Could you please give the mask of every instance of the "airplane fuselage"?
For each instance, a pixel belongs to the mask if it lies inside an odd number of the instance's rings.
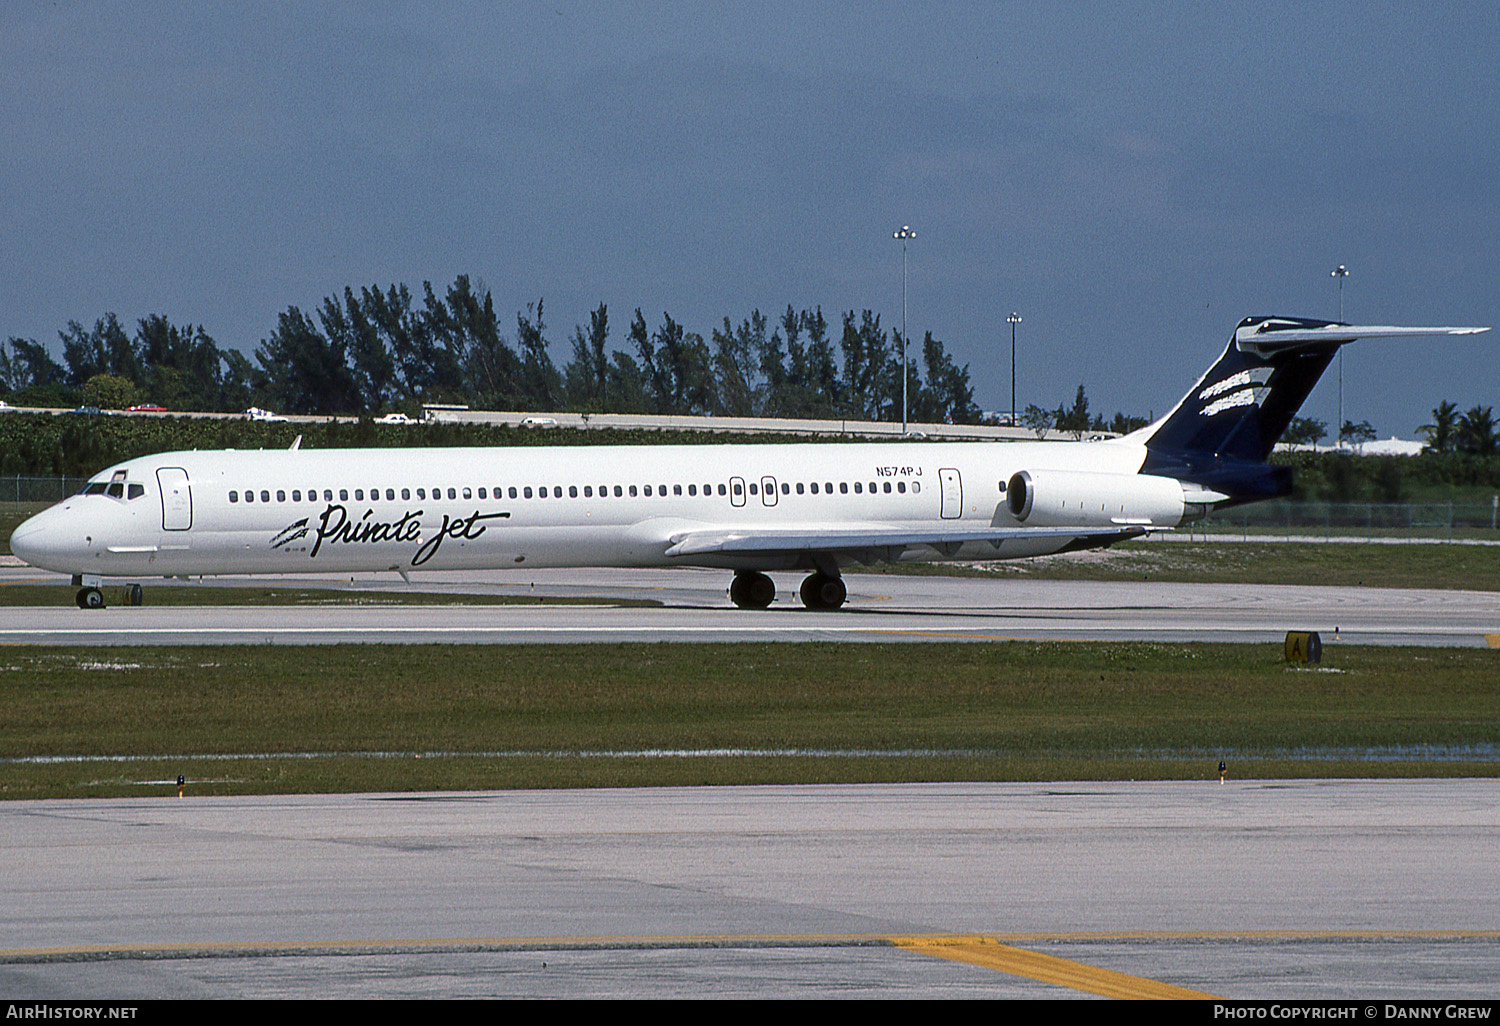
[[[709,532],[929,531],[1017,526],[1006,502],[1006,482],[1021,469],[1133,476],[1146,455],[1141,445],[1107,441],[1084,443],[900,443],[172,452],[126,461],[96,475],[90,488],[33,519],[16,532],[12,543],[29,563],[59,572],[115,577],[217,574],[535,567],[688,565],[766,570],[798,565],[788,553],[702,552],[672,555],[674,540]],[[976,540],[897,556],[915,559],[999,559],[1045,554],[1066,547],[1074,538],[1052,533],[994,543]]]

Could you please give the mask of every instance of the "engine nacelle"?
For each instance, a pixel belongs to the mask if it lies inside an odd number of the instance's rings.
[[[1017,472],[1008,480],[1006,500],[1011,514],[1019,521],[1038,527],[1071,526],[1110,528],[1137,526],[1174,527],[1181,523],[1187,511],[1182,483],[1175,479],[1149,475],[1105,473],[1084,471],[1038,470]]]

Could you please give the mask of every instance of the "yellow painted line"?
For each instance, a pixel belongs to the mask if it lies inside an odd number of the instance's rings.
[[[1213,1000],[1213,995],[1007,945],[986,937],[900,937],[891,939],[898,947],[932,956],[971,964],[1043,982],[1116,999]]]
[[[1500,940],[1500,930],[1433,929],[1429,930],[1302,930],[1150,931],[1054,931],[1042,933],[996,933],[981,935],[783,934],[630,935],[443,938],[397,938],[261,941],[191,941],[156,943],[97,944],[0,949],[0,960],[77,956],[215,953],[273,953],[291,950],[425,950],[445,950],[557,948],[781,947],[938,946],[1035,944],[1053,942],[1184,940],[1190,941],[1237,940]]]

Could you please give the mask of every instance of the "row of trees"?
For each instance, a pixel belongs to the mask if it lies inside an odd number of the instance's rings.
[[[623,349],[612,346],[609,311],[603,303],[571,335],[571,358],[560,370],[553,362],[541,300],[518,313],[513,341],[502,332],[492,293],[461,275],[441,295],[427,282],[417,297],[404,285],[345,289],[309,313],[289,306],[250,358],[231,348],[220,348],[201,326],[176,326],[160,314],[142,319],[133,338],[111,313],[87,328],[74,320],[61,333],[62,363],[36,340],[12,338],[0,350],[0,393],[29,405],[69,405],[80,400],[109,408],[149,401],[176,410],[234,411],[254,405],[307,414],[373,414],[437,401],[504,409],[900,420],[902,337],[884,329],[871,311],[844,313],[838,337],[820,310],[787,309],[774,325],[758,310],[734,325],[728,317],[706,339],[666,314],[654,329],[637,308],[629,324]],[[958,367],[929,332],[904,367],[912,421],[974,423],[979,419],[966,366]]]
[[[1485,455],[1493,454],[1500,450],[1500,424],[1496,420],[1491,406],[1475,406],[1461,414],[1454,404],[1444,400],[1432,412],[1433,422],[1417,429],[1427,438],[1427,449],[1438,452],[1463,452]]]
[[[1426,451],[1467,453],[1486,456],[1500,452],[1500,424],[1494,416],[1492,406],[1475,406],[1465,412],[1460,412],[1454,403],[1445,400],[1432,410],[1432,423],[1420,426],[1417,430],[1426,440]],[[1283,437],[1284,441],[1294,446],[1313,446],[1327,436],[1327,424],[1314,418],[1293,418]],[[1339,443],[1346,445],[1355,445],[1374,440],[1377,434],[1367,420],[1356,424],[1346,420],[1339,433]]]

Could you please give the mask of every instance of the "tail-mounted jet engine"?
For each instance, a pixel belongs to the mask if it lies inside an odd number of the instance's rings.
[[[1037,527],[1075,526],[1104,528],[1130,526],[1175,527],[1183,521],[1185,514],[1195,512],[1185,501],[1183,484],[1176,479],[1149,475],[1070,471],[1019,471],[1009,479],[1006,491],[1008,508],[1016,520]]]

